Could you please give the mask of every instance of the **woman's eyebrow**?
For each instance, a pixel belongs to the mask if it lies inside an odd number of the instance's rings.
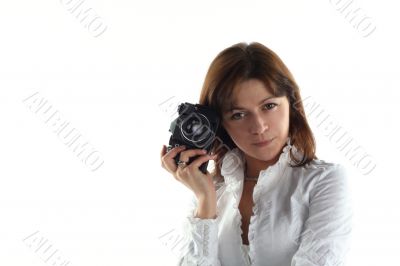
[[[245,108],[238,106],[235,105],[231,107],[229,111],[237,110],[241,109],[244,110]],[[259,104],[260,105],[267,100],[271,99],[272,98],[277,98],[277,96],[270,96],[260,101]]]

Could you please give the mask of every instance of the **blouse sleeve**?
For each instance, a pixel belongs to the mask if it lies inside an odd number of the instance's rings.
[[[300,238],[299,248],[294,255],[291,262],[291,266],[344,266],[351,239],[353,213],[350,192],[346,170],[342,165],[336,164],[331,168],[325,169],[310,192],[309,215],[305,222]]]
[[[217,218],[212,219],[204,219],[197,217],[195,217],[197,208],[197,199],[193,196],[191,206],[188,214],[183,224],[184,242],[185,243],[183,251],[180,255],[178,262],[178,266],[222,266],[218,258],[218,227]],[[218,218],[218,209],[217,211],[217,216]]]

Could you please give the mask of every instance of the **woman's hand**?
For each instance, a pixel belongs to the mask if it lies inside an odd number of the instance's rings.
[[[199,149],[184,150],[187,148],[183,146],[176,147],[167,152],[167,146],[163,145],[161,153],[161,159],[162,167],[174,176],[174,178],[193,191],[199,201],[203,201],[210,198],[215,199],[215,187],[213,183],[213,179],[211,175],[208,171],[204,175],[199,168],[204,162],[217,158],[217,155],[208,155],[205,150]],[[174,158],[180,152],[180,161],[188,162],[191,157],[199,155],[199,157],[188,165],[183,167],[176,165]]]

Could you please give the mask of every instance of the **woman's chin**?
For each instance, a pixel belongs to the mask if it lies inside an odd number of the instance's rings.
[[[271,143],[271,145],[263,146],[259,146],[251,145],[251,146],[247,148],[247,152],[245,151],[246,154],[258,160],[265,161],[270,161],[274,159],[278,156],[279,156],[281,149],[280,149]]]

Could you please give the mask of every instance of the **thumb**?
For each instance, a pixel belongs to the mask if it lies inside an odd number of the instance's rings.
[[[162,157],[163,156],[166,154],[166,146],[164,145],[163,144],[160,156]]]

